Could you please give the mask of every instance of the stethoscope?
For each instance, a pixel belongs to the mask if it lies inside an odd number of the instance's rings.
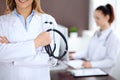
[[[50,57],[52,57],[56,59],[61,59],[65,56],[68,51],[68,45],[67,41],[65,37],[61,32],[56,29],[52,28],[54,29],[48,29],[47,32],[49,32],[53,31],[53,35],[54,39],[55,37],[54,33],[55,35],[54,31],[55,32],[61,36],[65,43],[65,50],[62,55],[60,55],[56,56],[55,54],[56,46],[56,42],[54,40],[54,47],[52,51],[52,49],[50,45],[50,44],[46,46],[45,45],[45,49],[47,53],[49,56]],[[49,21],[51,22],[45,21],[44,24],[53,25],[54,27],[53,22]]]
[[[111,35],[113,31],[111,29],[110,31],[106,37],[102,45],[102,47],[106,47],[106,44]],[[86,61],[90,61],[91,59],[90,60],[88,56],[87,58],[83,58],[82,60]],[[93,39],[96,35],[98,38],[97,34],[97,31],[96,31],[93,36]],[[86,55],[89,56],[89,54]]]
[[[108,40],[112,32],[112,30],[111,30],[105,39],[103,46],[105,47]]]
[[[112,32],[112,30],[110,30],[110,31],[106,37],[104,42],[103,45],[105,47],[108,40]],[[96,33],[97,35],[97,32],[95,32],[94,37]]]

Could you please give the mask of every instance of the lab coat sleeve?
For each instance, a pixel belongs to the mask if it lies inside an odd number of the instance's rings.
[[[109,44],[108,42],[107,51],[106,50],[107,54],[105,58],[101,60],[95,61],[91,61],[91,63],[92,67],[103,68],[110,68],[114,66],[116,61],[117,55],[119,51],[119,43],[120,45],[119,39],[115,40],[117,38],[112,38],[111,42]]]
[[[11,42],[7,44],[1,44],[0,42],[0,61],[8,60],[9,58],[9,60],[11,59],[15,59],[18,58],[16,59],[23,57],[32,56],[30,55],[35,55],[36,53],[35,49],[34,40],[28,40],[30,41],[16,42]],[[3,17],[1,18],[0,16],[0,36],[3,36],[4,35],[4,31],[2,25],[3,23],[1,22],[4,22],[4,18]],[[5,15],[5,19],[6,21],[6,17]]]
[[[4,44],[0,44],[0,60],[9,59],[11,59],[23,57],[34,55],[36,54],[34,43],[34,41],[32,40],[24,42],[12,43]]]
[[[91,63],[92,67],[99,68],[110,68],[115,65],[113,64],[115,63],[113,58],[110,57],[112,56],[107,56],[105,59],[97,61],[91,61]]]
[[[86,50],[81,52],[77,52],[73,54],[73,59],[87,59],[88,54],[89,50],[89,48],[91,44],[89,43],[87,47],[86,46]]]
[[[79,59],[86,58],[87,54],[87,51],[83,52],[79,52],[73,53],[73,59]]]

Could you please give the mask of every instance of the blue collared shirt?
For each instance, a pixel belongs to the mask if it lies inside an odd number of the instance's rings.
[[[35,13],[34,10],[32,12],[27,18],[25,21],[24,17],[17,12],[15,8],[14,11],[15,16],[17,16],[19,18],[25,29],[27,31],[30,23]]]

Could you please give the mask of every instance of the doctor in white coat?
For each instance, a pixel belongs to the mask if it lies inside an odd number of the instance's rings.
[[[86,51],[82,53],[78,52],[74,54],[71,54],[69,55],[70,59],[83,59],[83,61],[82,66],[86,68],[100,68],[104,70],[105,72],[109,73],[112,67],[114,66],[116,58],[117,52],[119,49],[119,40],[115,34],[113,29],[111,25],[111,24],[114,20],[114,16],[113,7],[109,4],[105,5],[107,6],[101,6],[97,7],[94,13],[94,15],[96,23],[100,28],[101,29],[97,30],[92,38]]]
[[[43,12],[40,6],[40,0],[6,0],[7,6],[6,14],[2,16],[0,16],[0,80],[50,80],[49,63],[49,57],[47,53],[45,52],[44,47],[52,42],[52,38],[50,33],[46,32],[45,31],[50,28],[56,27],[57,25],[55,19],[51,16]],[[46,24],[45,25],[45,21],[54,23],[52,24],[54,25]],[[57,54],[59,50],[58,49],[60,48],[56,48],[56,52]]]

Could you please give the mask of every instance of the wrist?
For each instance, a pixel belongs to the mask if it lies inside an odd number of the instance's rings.
[[[35,48],[37,48],[41,45],[39,44],[37,39],[34,40]]]

